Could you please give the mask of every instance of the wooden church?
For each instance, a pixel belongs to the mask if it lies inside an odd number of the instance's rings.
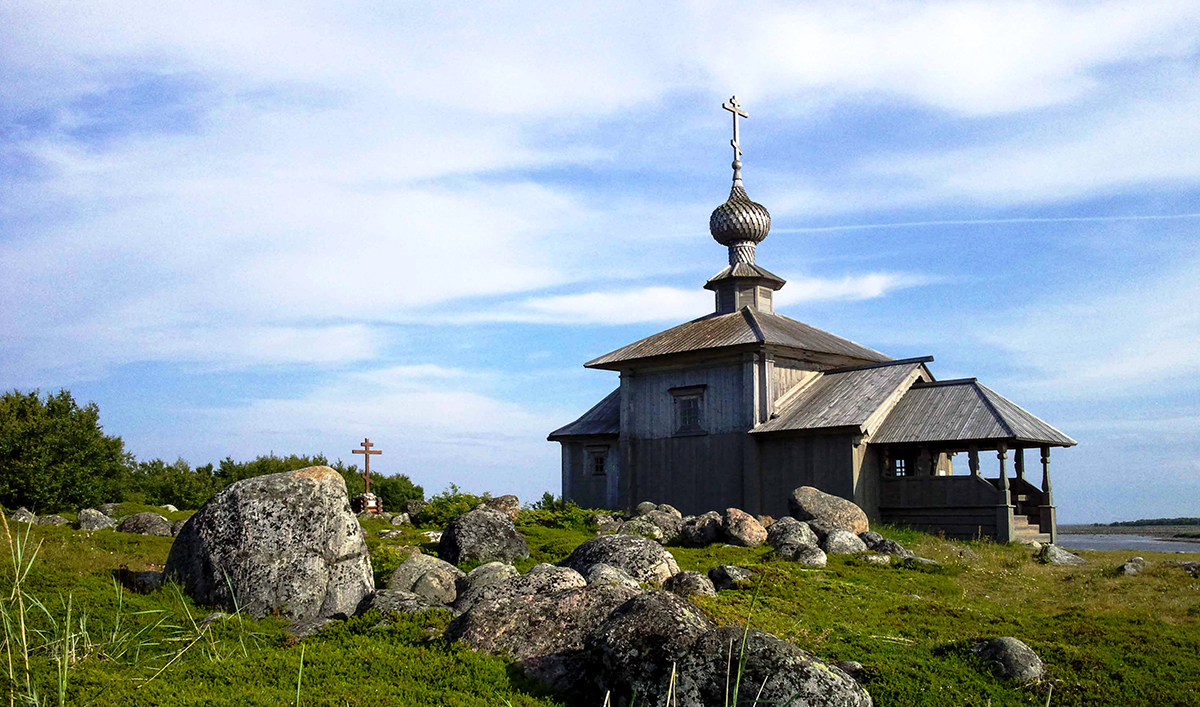
[[[770,216],[766,208],[748,199],[742,180],[737,116],[746,117],[735,98],[723,106],[734,114],[733,186],[728,200],[711,213],[710,232],[728,251],[728,265],[704,285],[714,293],[716,311],[590,360],[585,367],[620,371],[620,386],[578,419],[548,435],[562,446],[562,496],[585,507],[631,510],[640,500],[669,503],[688,515],[735,506],[754,514],[787,515],[787,498],[794,488],[809,485],[856,502],[873,521],[915,527],[960,538],[986,536],[1002,541],[1057,538],[1049,470],[1050,448],[1074,446],[1075,441],[974,379],[937,380],[930,369],[933,357],[897,359],[774,312],[771,299],[786,281],[755,263],[755,247],[769,235]],[[1026,449],[1041,466],[1035,479],[1026,473]]]

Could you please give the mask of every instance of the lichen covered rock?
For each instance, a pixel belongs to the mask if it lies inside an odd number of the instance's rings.
[[[638,581],[660,584],[680,570],[673,556],[660,545],[652,540],[630,535],[609,535],[593,538],[580,545],[573,551],[564,564],[585,575],[594,564],[603,563],[619,568]]]
[[[524,537],[518,532],[510,518],[503,513],[486,506],[481,506],[454,519],[445,529],[439,540],[438,556],[455,565],[469,561],[483,561],[498,560],[510,563],[529,556],[528,546]]]

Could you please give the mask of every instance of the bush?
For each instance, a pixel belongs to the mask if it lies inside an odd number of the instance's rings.
[[[429,525],[441,528],[446,526],[449,522],[471,510],[485,499],[490,498],[490,493],[478,496],[460,491],[456,485],[452,483],[441,493],[430,498],[427,505],[421,510],[419,521],[421,525]]]
[[[598,515],[608,515],[609,512],[591,509],[582,509],[572,501],[566,501],[546,491],[540,500],[523,508],[516,522],[521,525],[536,525],[551,528],[557,528],[587,531],[593,531],[597,529],[596,519]]]
[[[381,501],[383,510],[396,513],[403,512],[408,502],[412,500],[424,500],[424,492],[421,486],[413,484],[406,475],[385,476],[375,472],[370,474],[372,491]],[[346,484],[349,497],[352,498],[364,492],[365,483],[356,465],[346,466],[340,459],[330,466],[341,473]]]
[[[218,481],[214,476],[212,464],[191,469],[188,463],[182,459],[168,465],[159,458],[146,462],[139,462],[133,467],[131,481],[124,500],[157,506],[170,504],[182,509],[197,509],[219,490]]]
[[[25,394],[15,390],[0,396],[0,503],[9,508],[26,506],[40,513],[79,509],[122,498],[132,457],[126,453],[120,437],[105,435],[99,422],[98,406],[92,402],[80,408],[67,390],[42,398],[38,390]]]

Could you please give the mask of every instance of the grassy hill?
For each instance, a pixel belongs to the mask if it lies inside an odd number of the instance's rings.
[[[1042,566],[1033,561],[1029,548],[980,542],[962,543],[884,527],[881,532],[943,565],[929,570],[865,565],[852,557],[831,556],[825,570],[806,569],[772,557],[771,550],[722,547],[698,549],[671,548],[681,568],[705,571],[716,564],[737,564],[757,569],[764,579],[758,589],[732,590],[694,601],[721,624],[752,624],[830,660],[857,660],[866,666],[863,682],[877,705],[1044,705],[1051,687],[1053,705],[1139,704],[1200,706],[1200,581],[1164,561],[1181,557],[1172,553],[1140,553],[1153,564],[1139,577],[1117,576],[1113,570],[1133,552],[1080,552],[1090,563],[1081,567]],[[197,606],[170,583],[144,596],[124,590],[113,581],[116,571],[161,569],[172,540],[102,531],[90,534],[59,527],[30,527],[14,523],[7,541],[0,540],[0,598],[7,640],[0,652],[0,684],[17,696],[26,692],[26,650],[31,687],[43,705],[288,705],[354,705],[473,706],[562,704],[559,697],[526,680],[508,661],[447,645],[437,638],[450,616],[441,610],[415,617],[395,617],[383,628],[377,615],[359,617],[298,643],[287,636],[282,619],[255,621],[236,616],[204,625],[201,619],[216,609]],[[1047,664],[1047,682],[1023,687],[994,678],[968,650],[975,638],[1014,635],[1029,644]],[[538,562],[558,563],[590,535],[585,531],[522,523],[532,556],[518,565],[523,572]],[[384,578],[406,555],[398,546],[425,542],[415,529],[383,542],[373,536],[387,526],[381,520],[365,522],[377,578]],[[15,578],[22,578],[21,593],[10,598]]]

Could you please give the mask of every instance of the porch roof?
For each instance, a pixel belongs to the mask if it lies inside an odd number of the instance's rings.
[[[554,431],[548,436],[548,440],[555,441],[561,438],[576,436],[599,435],[617,435],[620,431],[620,388],[611,393],[573,422]]]
[[[876,444],[895,444],[966,441],[1002,442],[1025,442],[1051,446],[1074,446],[1076,441],[1007,399],[979,383],[973,378],[926,383],[916,383],[907,391],[869,441]]]

